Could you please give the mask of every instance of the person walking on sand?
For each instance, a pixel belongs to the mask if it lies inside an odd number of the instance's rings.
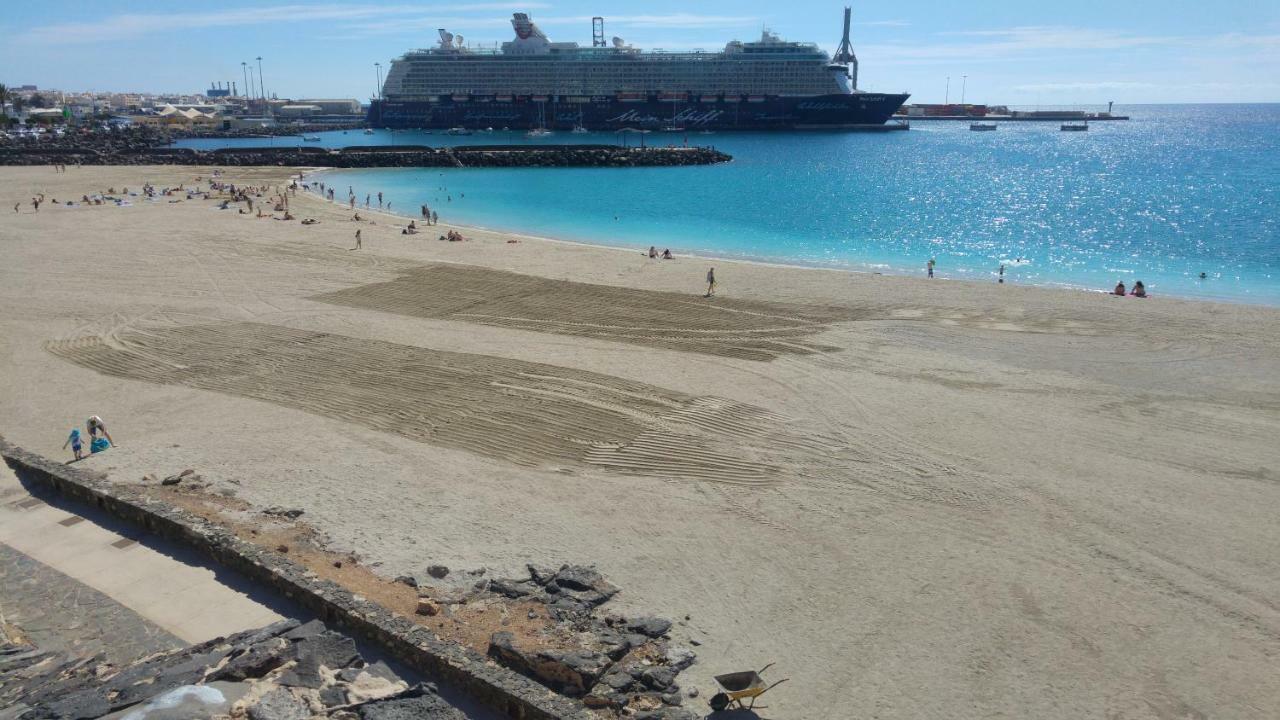
[[[383,195],[381,191],[377,193],[378,203],[380,209],[383,205]]]
[[[435,211],[431,211],[432,225],[438,225],[438,212]]]
[[[75,460],[81,460],[83,457],[82,451],[83,447],[82,439],[78,428],[73,428],[67,440],[64,444],[63,449],[70,445],[74,454]]]
[[[362,233],[360,229],[357,229],[355,233],[355,245],[354,250],[358,250],[362,248]]]
[[[934,278],[934,269],[936,262],[935,258],[930,258],[927,263],[927,278]]]
[[[712,297],[715,291],[716,281],[714,271],[714,267],[709,269],[706,277],[708,285],[707,291],[705,297]]]
[[[998,283],[1002,284],[1004,283],[1004,279],[1005,265],[1001,264],[998,271]]]

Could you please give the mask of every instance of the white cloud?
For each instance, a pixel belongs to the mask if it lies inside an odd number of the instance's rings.
[[[91,22],[67,23],[36,27],[18,36],[30,42],[47,43],[67,43],[108,42],[152,34],[220,27],[255,25],[309,21],[347,21],[378,17],[417,15],[432,13],[495,10],[513,10],[548,7],[545,3],[521,2],[517,3],[485,3],[430,6],[400,5],[355,7],[335,4],[286,5],[194,13],[119,14]]]

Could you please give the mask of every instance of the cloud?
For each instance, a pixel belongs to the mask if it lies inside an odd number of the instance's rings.
[[[1173,44],[1183,40],[1176,36],[1160,36],[1138,35],[1116,30],[1059,26],[1022,26],[1002,29],[945,32],[938,35],[981,38],[996,38],[986,46],[1015,50],[1078,49],[1114,49],[1144,46]]]
[[[431,6],[400,5],[378,6],[349,6],[334,4],[300,5],[285,5],[194,13],[119,14],[91,22],[67,23],[36,27],[18,36],[30,42],[45,43],[76,43],[109,42],[152,34],[194,30],[207,28],[315,21],[346,21],[380,17],[414,15],[435,12],[456,12],[549,7],[545,3],[522,2],[518,3],[484,3]]]

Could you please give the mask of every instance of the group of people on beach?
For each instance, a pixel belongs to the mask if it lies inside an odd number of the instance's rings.
[[[1131,289],[1126,294],[1126,287],[1123,281],[1118,282],[1115,288],[1113,289],[1112,294],[1116,296],[1123,296],[1127,295],[1135,297],[1144,298],[1148,296],[1143,282],[1139,280],[1135,282]]]
[[[663,250],[661,254],[659,254],[655,246],[650,246],[648,253],[648,257],[651,259],[657,259],[659,258],[667,260],[673,259],[673,256],[669,248]]]
[[[90,454],[96,454],[114,446],[114,442],[107,430],[103,421],[99,416],[95,415],[88,418],[86,422],[86,432],[89,438]],[[83,459],[83,437],[78,428],[73,428],[63,446],[63,450],[70,446],[77,461]]]

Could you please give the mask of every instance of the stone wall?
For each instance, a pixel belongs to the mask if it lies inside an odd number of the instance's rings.
[[[598,146],[559,145],[518,147],[441,147],[349,148],[334,150],[316,147],[276,148],[226,148],[210,151],[177,148],[13,147],[0,147],[0,165],[50,165],[56,163],[94,165],[162,165],[324,167],[345,168],[396,167],[619,167],[704,165],[730,161],[732,156],[707,147],[633,148]]]
[[[322,580],[292,560],[239,538],[224,527],[160,501],[150,499],[134,488],[99,480],[83,472],[23,450],[0,438],[0,455],[26,482],[33,482],[68,499],[90,505],[166,539],[186,543],[221,564],[283,594],[329,623],[376,645],[417,671],[453,686],[511,718],[534,720],[557,718],[587,720],[596,717],[579,702],[556,694],[534,681],[495,664],[468,648],[440,639],[428,629],[359,596],[330,581]]]

